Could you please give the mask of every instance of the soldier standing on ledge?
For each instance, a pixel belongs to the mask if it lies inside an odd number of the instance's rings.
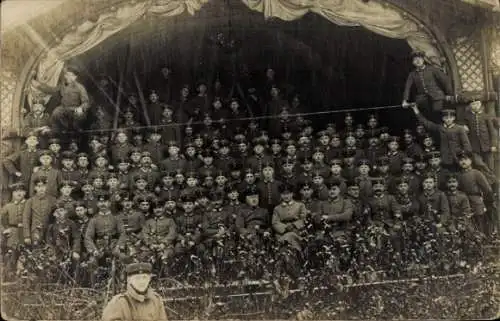
[[[56,132],[63,131],[78,131],[82,129],[82,126],[87,116],[87,112],[90,106],[89,101],[89,97],[87,91],[83,85],[77,81],[77,72],[75,68],[67,67],[64,72],[64,83],[59,87],[52,87],[34,80],[34,84],[37,89],[44,92],[52,94],[59,93],[61,98],[60,105],[54,109],[50,117],[51,129]]]
[[[453,97],[453,88],[448,76],[438,68],[425,63],[425,52],[414,52],[411,56],[412,62],[415,68],[408,76],[404,89],[402,106],[406,108],[410,105],[408,102],[413,84],[415,87],[415,101],[419,107],[423,109],[431,120],[436,121],[440,119],[440,112],[443,108],[444,102],[452,101]]]
[[[102,321],[123,321],[136,320],[167,321],[167,317],[164,304],[161,297],[150,288],[150,284],[152,276],[152,266],[148,263],[132,263],[126,266],[127,282],[127,288],[125,292],[114,296],[103,310]]]

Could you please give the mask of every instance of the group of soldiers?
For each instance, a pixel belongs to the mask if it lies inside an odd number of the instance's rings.
[[[85,260],[92,272],[111,257],[123,262],[156,258],[156,267],[168,266],[174,257],[195,255],[209,262],[216,249],[235,247],[244,240],[256,249],[262,248],[262,240],[272,238],[289,257],[302,258],[310,235],[321,245],[339,242],[356,243],[356,236],[373,226],[378,226],[390,234],[389,240],[396,251],[402,252],[404,245],[397,232],[400,225],[418,218],[427,219],[441,230],[453,231],[459,222],[466,222],[476,233],[495,239],[498,226],[494,199],[498,182],[493,169],[498,126],[486,113],[479,97],[471,99],[464,123],[455,123],[455,110],[446,108],[441,111],[443,123],[435,123],[422,116],[417,105],[411,105],[418,120],[416,128],[405,129],[402,135],[395,137],[389,128],[380,126],[377,115],[371,113],[366,124],[356,123],[351,113],[343,114],[342,124],[330,123],[321,130],[315,130],[309,120],[297,114],[301,111],[300,99],[296,95],[289,101],[280,97],[280,91],[274,83],[269,86],[270,99],[262,104],[268,118],[262,121],[252,119],[240,100],[207,95],[205,83],[199,82],[195,98],[189,98],[189,86],[182,87],[180,103],[161,103],[159,93],[152,91],[148,108],[135,107],[135,96],[129,96],[129,105],[120,112],[120,129],[100,128],[89,130],[88,140],[84,141],[81,136],[67,138],[55,135],[68,123],[61,122],[61,110],[68,113],[63,104],[55,120],[44,111],[43,101],[34,101],[32,111],[26,117],[23,131],[24,147],[3,160],[3,165],[16,181],[11,185],[12,199],[1,210],[3,255],[9,254],[9,267],[15,271],[22,248],[51,247],[56,257],[76,263]],[[75,113],[77,120],[88,106],[88,95],[78,98],[73,93],[71,99],[78,100]],[[72,85],[80,93],[85,90],[81,85]],[[251,100],[252,90],[244,101]]]

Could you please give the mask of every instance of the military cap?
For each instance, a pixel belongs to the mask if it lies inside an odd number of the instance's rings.
[[[327,131],[326,130],[322,130],[322,131],[317,132],[317,136],[318,138],[325,137],[323,136],[329,137],[329,135]]]
[[[376,115],[372,113],[373,114],[369,114],[369,120],[374,119],[374,120],[378,120],[377,116]]]
[[[383,134],[387,134],[389,132],[389,128],[385,126],[380,128],[380,133]]]
[[[302,165],[306,164],[313,163],[313,160],[311,158],[306,156],[307,157],[302,157],[300,161],[300,162]]]
[[[97,201],[108,201],[109,199],[109,192],[105,191],[101,191],[97,197]]]
[[[373,185],[375,185],[380,184],[385,185],[385,183],[386,183],[384,178],[382,177],[374,177],[370,178],[370,179]]]
[[[401,177],[397,177],[399,178],[396,178],[394,182],[396,186],[403,184],[408,184],[409,182],[407,178]]]
[[[292,132],[288,131],[286,131],[282,133],[281,136],[286,140],[290,139],[292,136]]]
[[[48,143],[49,145],[54,144],[60,144],[61,142],[59,138],[50,138],[48,141]]]
[[[165,202],[160,199],[156,198],[151,200],[151,208],[163,208],[165,204]],[[168,200],[170,201],[174,201],[176,200],[172,198]]]
[[[343,157],[346,158],[350,158],[355,157],[356,152],[354,151],[356,150],[347,149],[343,151]]]
[[[322,173],[321,172],[321,171],[316,170],[314,171],[313,172],[313,177],[323,177]]]
[[[360,159],[357,164],[359,166],[365,165],[370,166],[370,161],[367,159]]]
[[[399,143],[399,139],[400,140],[398,136],[391,136],[387,142],[389,143],[394,142]]]
[[[94,162],[98,160],[100,158],[102,158],[106,160],[107,161],[109,161],[109,158],[105,155],[96,155],[94,158]]]
[[[217,177],[221,176],[225,177],[227,176],[225,172],[222,170],[217,170],[215,173],[215,177]]]
[[[426,55],[424,51],[414,51],[410,54],[410,58],[413,59],[417,57],[424,58],[426,58]]]
[[[77,186],[77,182],[75,181],[67,180],[63,180],[60,185],[60,187],[67,186],[74,188]]]
[[[131,201],[131,197],[130,192],[126,191],[121,191],[119,194],[121,202]]]
[[[66,209],[67,202],[61,199],[60,199],[56,201],[54,205],[55,209]]]
[[[404,157],[402,160],[403,164],[412,164],[414,163],[414,159],[409,157]]]
[[[236,133],[238,134],[234,135],[234,140],[237,142],[244,142],[246,139],[245,135],[241,133]]]
[[[456,111],[453,109],[444,109],[440,112],[442,112],[443,116],[454,116],[456,115]]]
[[[118,174],[116,172],[112,171],[110,171],[107,175],[106,177],[108,180],[112,178],[118,178]]]
[[[178,142],[174,140],[170,140],[168,143],[168,147],[179,147],[179,146]]]
[[[252,168],[248,167],[244,169],[244,173],[247,174],[254,174],[254,170]]]
[[[144,180],[147,181],[147,176],[144,175],[140,173],[139,173],[133,176],[133,182],[136,182],[140,180]]]
[[[197,176],[196,172],[192,171],[189,172],[185,174],[187,175],[184,177],[189,178],[199,179],[198,178],[198,174]]]
[[[182,168],[178,168],[176,169],[175,170],[175,175],[183,175],[184,177],[184,170]]]
[[[280,145],[281,143],[280,139],[276,138],[274,138],[270,140],[270,144],[273,145]]]
[[[194,143],[191,141],[189,141],[184,144],[184,148],[186,149],[190,147],[195,147]]]
[[[404,135],[408,134],[409,135],[413,135],[412,130],[410,129],[404,129],[403,132]]]
[[[286,183],[279,185],[279,190],[280,194],[284,194],[293,193],[293,186],[290,184]]]
[[[148,151],[144,151],[141,153],[141,157],[144,158],[148,157],[151,158],[151,153]]]
[[[331,136],[332,140],[334,138],[340,138],[340,134],[336,132],[334,133],[332,133]]]
[[[228,194],[234,192],[238,192],[239,194],[238,186],[239,185],[235,183],[231,183],[226,186],[225,191]]]
[[[314,148],[314,153],[320,153],[324,154],[323,149],[321,147],[317,146]]]
[[[242,170],[242,166],[241,162],[235,161],[231,161],[229,164],[229,170],[232,171],[240,171]]]
[[[255,145],[253,146],[260,145],[265,145],[266,141],[266,140],[261,137],[260,135],[259,137],[255,137],[252,141],[252,143]]]
[[[330,161],[330,165],[337,165],[342,166],[343,163],[341,159],[333,158],[335,159],[331,159]]]
[[[38,153],[38,157],[47,156],[53,157],[53,153],[49,150],[40,150]]]
[[[416,154],[414,157],[414,162],[416,163],[420,162],[424,162],[426,161],[423,155],[421,154]]]
[[[457,158],[460,159],[468,158],[472,158],[472,152],[470,151],[460,150],[457,154]]]
[[[15,191],[22,190],[27,191],[26,186],[24,182],[15,182],[17,183],[10,184],[9,187],[12,190],[10,191]]]
[[[389,163],[389,158],[386,156],[379,156],[381,157],[377,158],[376,163],[377,161],[377,166],[381,166],[388,165]]]
[[[312,186],[310,181],[306,181],[302,182],[299,186],[299,191],[301,190],[308,189],[312,189]]]
[[[328,189],[330,189],[334,187],[339,187],[342,183],[342,181],[341,180],[337,178],[333,178],[328,181],[326,185]]]
[[[262,169],[267,168],[267,167],[274,168],[275,166],[275,164],[271,161],[267,161],[262,164]]]
[[[440,158],[441,156],[441,155],[440,151],[431,151],[426,154],[426,158],[429,160],[430,159],[436,158]]]
[[[69,159],[74,160],[75,158],[75,154],[73,152],[69,151],[63,151],[61,154],[61,159]]]
[[[202,151],[201,156],[204,158],[208,158],[213,157],[213,153],[210,150],[206,149]]]
[[[219,201],[223,200],[225,195],[219,191],[211,191],[208,196],[209,200],[214,201]]]
[[[46,184],[47,184],[47,177],[43,176],[39,176],[35,178],[33,183],[35,184],[33,185]]]
[[[195,195],[194,195],[190,193],[185,193],[187,194],[182,194],[180,198],[181,202],[186,203],[190,202],[195,203],[196,199]],[[202,198],[201,197],[197,195],[198,198]],[[203,195],[205,194],[200,194]]]
[[[163,171],[162,170],[160,178],[161,176],[161,178],[168,177],[174,178],[176,174],[176,172],[174,171]]]
[[[130,153],[128,154],[132,155],[130,154],[137,153],[142,153],[142,151],[140,147],[134,146],[132,148],[131,146]]]
[[[81,152],[83,153],[78,153],[76,156],[77,159],[82,158],[87,158],[87,159],[89,158],[88,154]]]
[[[351,179],[353,180],[350,180],[346,181],[346,187],[349,188],[353,188],[353,187],[357,188],[361,187],[359,185],[359,181],[357,180]]]
[[[454,179],[458,180],[458,174],[456,173],[451,172],[447,174],[446,177],[446,181],[451,180],[449,179]]]
[[[247,187],[244,192],[245,197],[258,196],[260,195],[258,188],[254,185],[251,185]]]
[[[229,147],[230,145],[230,144],[229,140],[225,139],[221,139],[223,140],[220,140],[219,145],[220,148],[225,147]]]
[[[126,266],[126,272],[127,276],[130,276],[138,274],[151,274],[152,272],[152,265],[149,263],[144,263],[140,262],[142,263],[131,263]]]
[[[150,203],[154,200],[149,197],[145,195],[137,195],[133,197],[133,202],[138,204],[143,202],[147,202]]]
[[[126,157],[122,157],[117,160],[117,164],[128,164],[130,163],[129,159],[125,158]]]

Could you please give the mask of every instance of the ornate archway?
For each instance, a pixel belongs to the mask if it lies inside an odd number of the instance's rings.
[[[242,0],[252,10],[261,12],[267,17],[274,17],[284,20],[292,20],[297,19],[309,12],[320,15],[334,23],[347,26],[362,26],[372,31],[386,36],[405,39],[412,48],[426,51],[434,63],[442,65],[452,77],[455,88],[460,88],[460,80],[453,53],[442,34],[428,22],[421,19],[397,5],[381,0],[365,2],[361,1],[316,1],[308,3],[295,0]],[[50,44],[38,39],[40,46],[46,48],[46,53],[40,52],[33,55],[25,66],[17,84],[15,93],[12,98],[12,106],[16,106],[10,117],[15,128],[19,124],[20,106],[24,104],[26,89],[30,87],[29,83],[33,76],[33,70],[37,70],[37,77],[44,82],[55,85],[66,60],[85,51],[135,22],[150,15],[158,17],[170,17],[179,15],[185,12],[194,15],[209,0],[186,0],[172,2],[168,1],[144,2],[131,1],[127,2],[120,2],[108,7],[92,20],[86,20],[78,26],[74,26],[66,32],[62,32],[58,42]],[[373,16],[380,17],[383,12],[391,19],[392,25],[384,26],[385,22],[379,19],[373,20]],[[26,32],[36,38],[37,34],[28,28]],[[366,10],[364,15],[359,14],[360,10]],[[28,91],[28,96],[32,95],[33,91]]]

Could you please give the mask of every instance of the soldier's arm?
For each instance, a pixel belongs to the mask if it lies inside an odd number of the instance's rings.
[[[273,211],[272,222],[272,226],[275,231],[279,234],[284,234],[286,230],[287,225],[285,224],[281,221],[279,212],[278,207],[275,207]]]
[[[464,216],[468,216],[472,215],[472,209],[470,205],[470,203],[468,197],[464,194],[463,200],[462,201],[460,205],[461,206],[460,211]]]
[[[498,133],[496,129],[495,130],[494,120],[490,118],[489,117],[486,121],[486,123],[488,130],[488,134],[490,138],[491,142],[491,147],[494,147],[498,149]]]
[[[95,218],[92,218],[89,222],[89,223],[85,232],[84,243],[85,246],[88,252],[91,253],[97,251],[97,248],[94,241],[95,237],[95,234],[96,222]]]
[[[31,212],[32,206],[32,199],[28,199],[24,207],[23,216],[23,234],[25,239],[31,239],[31,230],[32,210]]]
[[[440,213],[441,221],[443,222],[447,221],[450,216],[449,202],[448,201],[447,196],[443,193],[441,191],[440,204],[440,210],[439,215]]]
[[[401,219],[402,215],[401,208],[397,201],[396,201],[395,197],[391,195],[390,198],[390,203],[391,209],[390,209],[393,214],[394,218]]]
[[[441,126],[431,121],[426,118],[417,110],[415,112],[418,119],[424,126],[426,128],[429,130],[435,131],[439,131],[441,127]]]
[[[437,68],[433,68],[434,70],[433,74],[437,82],[441,85],[441,89],[445,92],[446,95],[453,95],[453,90],[451,82],[449,78],[441,69]]]
[[[405,85],[405,87],[403,95],[403,99],[404,101],[408,101],[410,93],[411,88],[413,84],[413,72],[410,72],[410,73],[407,78]]]
[[[165,238],[168,244],[172,244],[176,238],[177,237],[177,233],[176,229],[177,229],[175,221],[172,219],[168,220],[170,221],[168,227],[168,233]]]
[[[203,218],[202,228],[203,230],[203,234],[208,235],[213,235],[217,233],[218,232],[218,228],[211,228],[210,223],[211,225],[210,219],[208,215],[204,215]]]
[[[3,162],[4,167],[9,174],[11,175],[15,175],[16,172],[20,172],[16,166],[16,164],[19,160],[21,152],[15,152],[4,159]]]
[[[352,218],[354,210],[354,207],[352,203],[349,199],[345,199],[343,200],[344,204],[344,207],[342,212],[338,214],[332,214],[328,215],[328,221],[339,222],[346,221],[350,221]]]
[[[119,251],[118,250],[121,246],[125,244],[127,236],[125,232],[125,229],[121,220],[118,220],[116,217],[116,228],[118,235],[118,240],[115,249],[115,250]]]
[[[466,151],[471,152],[472,150],[471,144],[466,131],[462,128],[459,131],[459,136],[462,148]]]
[[[475,180],[478,185],[481,192],[485,198],[489,197],[492,193],[492,191],[491,187],[488,182],[484,174],[478,170],[475,170]]]
[[[161,296],[156,293],[154,293],[154,295],[158,303],[157,304],[158,307],[155,321],[167,321],[168,319],[167,315],[166,314],[166,309],[163,301]]]
[[[7,204],[0,209],[0,235],[2,234],[5,229],[9,228],[8,215],[8,209],[9,205]]]
[[[124,309],[128,309],[127,305],[129,305],[125,302],[121,302],[126,299],[121,299],[120,296],[114,296],[104,309],[103,312],[102,316],[101,321],[126,321],[127,319],[124,315],[123,313]]]
[[[307,217],[307,210],[304,203],[300,203],[299,208],[299,212],[298,214],[299,218],[298,220],[294,222],[294,226],[298,229],[303,229],[305,226],[305,221]]]
[[[72,221],[71,221],[72,249],[73,252],[80,253],[81,249],[81,244],[80,239],[81,241],[81,236],[79,228],[78,228],[77,224]]]
[[[81,105],[77,107],[79,107],[83,109],[83,110],[87,110],[89,107],[89,103],[90,101],[89,96],[86,89],[83,85],[79,83],[78,86],[77,85],[80,95]]]

